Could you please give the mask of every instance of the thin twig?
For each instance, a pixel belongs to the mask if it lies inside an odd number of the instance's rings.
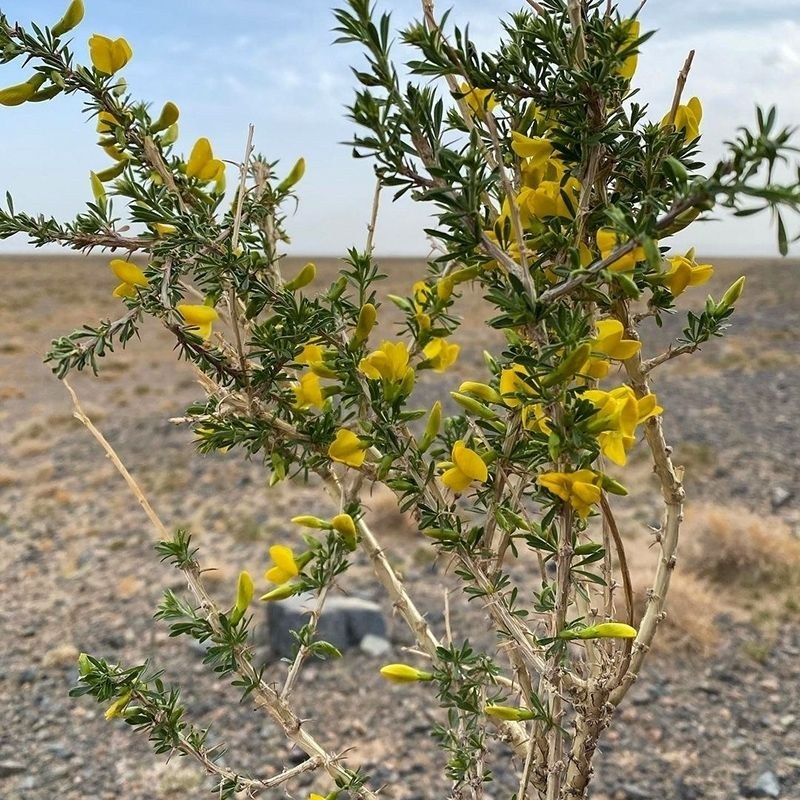
[[[674,124],[675,119],[680,103],[681,98],[695,54],[695,50],[691,50],[688,55],[680,72],[677,79],[673,98],[669,116],[669,125]]]
[[[319,759],[320,764],[333,779],[348,780],[350,776],[349,772],[339,765],[340,758],[328,752],[302,726],[301,721],[287,705],[281,701],[276,691],[263,680],[242,649],[237,648],[235,652],[236,671],[246,683],[255,687],[252,693],[258,706],[265,709],[281,727],[288,739],[307,753],[309,757]],[[80,405],[76,393],[65,379],[64,384],[72,399],[74,415],[87,429],[104,450],[107,456],[123,478],[162,540],[169,540],[171,536],[136,481],[127,469],[114,449],[85,413]],[[219,632],[219,611],[201,583],[199,566],[193,564],[181,568],[190,590],[215,632]],[[363,800],[378,800],[377,795],[367,788],[363,787],[355,794]]]

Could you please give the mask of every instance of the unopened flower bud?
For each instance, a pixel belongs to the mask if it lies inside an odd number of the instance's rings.
[[[316,276],[316,267],[314,263],[309,262],[300,270],[296,276],[285,284],[285,288],[290,291],[294,291],[303,288],[312,282]]]
[[[459,392],[465,394],[472,395],[488,403],[502,403],[502,397],[497,391],[487,384],[471,381],[464,381],[459,388]]]
[[[467,411],[483,419],[490,420],[497,419],[497,414],[487,406],[473,397],[459,392],[450,392],[450,396]]]
[[[719,310],[726,310],[732,307],[742,295],[746,279],[743,275],[731,285],[724,294],[717,308]]]
[[[380,674],[389,681],[396,683],[423,682],[430,681],[434,678],[431,673],[419,670],[408,665],[402,664],[390,664],[380,668]]]
[[[428,449],[440,431],[442,418],[442,406],[440,401],[436,401],[433,405],[429,416],[423,436],[419,444],[419,450],[422,454]]]
[[[180,114],[179,107],[169,100],[164,106],[157,120],[152,125],[150,129],[152,133],[155,133],[167,129],[178,121]]]
[[[53,37],[59,37],[72,30],[80,24],[83,19],[85,11],[83,0],[72,0],[61,19],[60,19],[52,26],[51,31]]]
[[[352,341],[353,347],[358,347],[368,339],[369,335],[377,320],[377,309],[372,303],[366,303],[360,310],[359,316],[355,332]]]
[[[306,165],[304,158],[300,158],[287,176],[278,186],[276,190],[279,193],[286,192],[302,179],[305,173]]]
[[[347,547],[351,552],[356,549],[357,541],[357,534],[355,522],[349,514],[342,513],[335,516],[331,521],[333,528],[341,537]]]
[[[506,721],[523,721],[533,719],[535,716],[534,712],[529,709],[495,704],[491,704],[484,707],[484,712],[487,716]]]

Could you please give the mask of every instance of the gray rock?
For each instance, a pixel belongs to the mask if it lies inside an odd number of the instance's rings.
[[[331,597],[326,601],[317,629],[316,639],[329,642],[341,650],[359,647],[363,639],[368,635],[387,640],[386,623],[380,605],[357,597]],[[316,604],[316,598],[310,594],[303,594],[282,601],[267,604],[267,625],[266,644],[271,655],[279,657],[289,656],[295,651],[296,641],[289,631],[302,629]]]
[[[371,657],[381,657],[390,651],[391,645],[387,639],[373,634],[367,634],[361,641],[359,646],[362,652]]]
[[[771,498],[771,503],[773,510],[779,509],[786,505],[793,498],[794,494],[792,491],[780,486],[773,487]]]
[[[6,778],[26,771],[26,767],[23,763],[5,760],[0,762],[0,778]]]
[[[745,794],[748,797],[765,798],[779,798],[781,793],[780,783],[775,773],[770,770],[766,770],[759,775],[754,784],[745,788]]]

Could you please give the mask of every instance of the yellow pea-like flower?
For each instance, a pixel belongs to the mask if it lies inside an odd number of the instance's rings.
[[[661,121],[661,127],[668,127],[670,124],[674,126],[676,130],[683,131],[685,140],[687,144],[697,139],[700,134],[700,125],[703,115],[703,111],[701,101],[696,97],[692,97],[687,104],[678,106],[674,119],[670,123],[670,115],[668,112]]]
[[[441,477],[442,483],[453,491],[459,493],[465,491],[475,480],[483,484],[488,478],[488,468],[482,458],[473,450],[467,447],[463,440],[457,440],[451,450],[452,466],[445,471]]]
[[[106,198],[106,194],[104,185],[95,172],[90,172],[90,183],[94,199],[99,204],[105,203]]]
[[[685,256],[674,256],[667,259],[671,267],[663,276],[663,282],[669,289],[673,296],[677,297],[688,287],[696,286],[704,284],[712,277],[714,270],[713,266],[709,264],[698,264],[694,258],[694,253],[691,249]]]
[[[265,572],[265,577],[269,582],[283,585],[300,574],[300,570],[295,558],[294,554],[291,548],[287,546],[278,544],[274,545],[269,548],[269,555],[273,565]]]
[[[428,343],[423,349],[423,353],[430,367],[436,372],[443,372],[455,363],[458,357],[460,350],[460,345],[453,343],[448,343],[445,338],[435,338]]]
[[[627,241],[626,237],[611,228],[600,228],[596,235],[596,242],[602,259],[606,258]],[[643,248],[640,244],[631,251],[612,262],[608,267],[611,271],[620,272],[626,272],[632,270],[638,262],[644,261],[647,257]]]
[[[149,282],[143,271],[136,265],[129,261],[121,259],[114,259],[109,263],[109,267],[118,279],[124,283],[134,287],[136,286],[144,288],[149,287]]]
[[[214,158],[211,142],[206,137],[201,137],[194,145],[187,163],[186,173],[189,178],[195,178],[204,183],[212,181],[218,181],[225,171],[225,165],[221,160]]]
[[[493,96],[493,90],[489,89],[471,88],[465,81],[459,85],[459,92],[463,94],[463,98],[474,115],[485,119],[487,112],[490,113],[499,105]]]
[[[89,40],[90,57],[93,65],[98,72],[108,75],[113,75],[125,66],[133,56],[133,52],[127,40],[121,37],[114,40],[99,34],[94,34]]]
[[[136,290],[134,286],[124,282],[115,287],[112,293],[113,296],[120,299],[130,299],[136,297]]]
[[[362,466],[366,457],[366,445],[351,431],[343,428],[339,429],[334,440],[328,448],[328,455],[333,460],[354,468],[358,468]]]
[[[553,145],[548,139],[541,137],[529,137],[517,131],[511,131],[512,140],[511,147],[514,153],[521,158],[529,159],[526,166],[536,168],[540,168],[549,160],[553,153]]]
[[[359,370],[371,380],[382,380],[388,383],[399,383],[404,381],[413,370],[409,363],[409,352],[405,342],[393,343],[389,341],[383,341],[378,350],[374,351],[363,358],[359,364]]]
[[[159,236],[165,236],[170,235],[176,232],[178,228],[174,225],[165,223],[155,223],[154,228],[156,232]]]
[[[623,339],[624,328],[621,322],[615,319],[603,319],[596,323],[597,336],[592,342],[592,352],[601,354],[613,359],[623,361],[632,357],[641,350],[641,342],[635,340]]]
[[[528,370],[522,365],[514,363],[508,368],[502,370],[499,383],[500,393],[504,404],[511,408],[517,407],[522,403],[522,399],[518,395],[535,396],[535,391],[524,379],[529,376]]]
[[[638,64],[638,52],[634,52],[625,58],[621,65],[617,70],[617,74],[629,81],[634,77]],[[624,20],[620,23],[626,33],[626,37],[625,48],[638,39],[640,35],[640,23],[638,19]]]
[[[380,673],[383,677],[391,682],[396,683],[427,682],[433,680],[433,674],[420,670],[405,664],[390,664],[380,668]]]
[[[310,371],[301,376],[299,383],[295,384],[292,388],[295,395],[295,408],[302,409],[307,409],[313,407],[322,409],[324,402],[321,383],[319,377],[314,373]]]
[[[588,516],[592,506],[600,501],[601,493],[601,476],[589,469],[583,469],[575,472],[547,472],[538,476],[537,481],[542,487],[569,504],[574,508],[579,517],[584,519]]]
[[[59,37],[72,30],[80,24],[84,17],[85,11],[83,0],[72,0],[62,17],[52,26],[51,31],[53,37]]]
[[[177,304],[176,309],[183,318],[191,332],[203,339],[207,340],[211,335],[213,323],[219,319],[219,314],[214,308],[206,305],[190,304]]]

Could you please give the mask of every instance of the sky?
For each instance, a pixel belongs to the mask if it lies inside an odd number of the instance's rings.
[[[72,45],[80,58],[88,63],[86,42],[92,33],[127,37],[135,56],[124,72],[134,95],[158,107],[170,99],[181,108],[181,141],[187,152],[198,136],[209,136],[219,157],[238,161],[244,149],[248,124],[254,123],[257,149],[271,160],[279,158],[287,171],[299,156],[307,158],[307,174],[299,188],[300,206],[289,222],[293,255],[337,255],[364,244],[374,181],[369,161],[352,159],[350,148],[342,144],[355,133],[343,110],[354,90],[350,67],[361,60],[357,46],[333,46],[331,0],[86,0],[87,13]],[[717,159],[738,125],[752,123],[755,104],[778,104],[783,124],[800,124],[800,0],[649,0],[641,15],[644,29],[658,31],[640,56],[635,82],[650,105],[652,119],[659,119],[670,105],[676,76],[690,48],[697,52],[684,97],[698,95],[704,102],[702,149],[708,160]],[[79,99],[60,97],[51,102],[0,109],[0,193],[11,189],[17,209],[71,218],[90,197],[88,173],[108,166],[107,159],[96,146],[94,128],[84,120]],[[692,228],[692,240],[678,241],[677,246],[696,245],[702,255],[775,255],[775,236],[766,214],[746,219],[725,218]],[[428,250],[422,229],[429,223],[428,209],[407,199],[394,203],[385,195],[375,246],[382,255],[418,255]],[[493,48],[499,33],[499,17],[524,5],[522,0],[440,0],[439,11],[451,6],[456,23],[469,23],[472,36],[481,47]],[[12,20],[52,23],[62,14],[67,0],[0,0],[0,8]],[[379,8],[393,11],[396,29],[419,16],[419,0],[377,0]],[[15,65],[0,65],[0,86],[16,83],[20,75]],[[0,252],[26,250],[25,241],[18,237],[0,244]],[[621,0],[621,11],[631,11],[639,0]]]

